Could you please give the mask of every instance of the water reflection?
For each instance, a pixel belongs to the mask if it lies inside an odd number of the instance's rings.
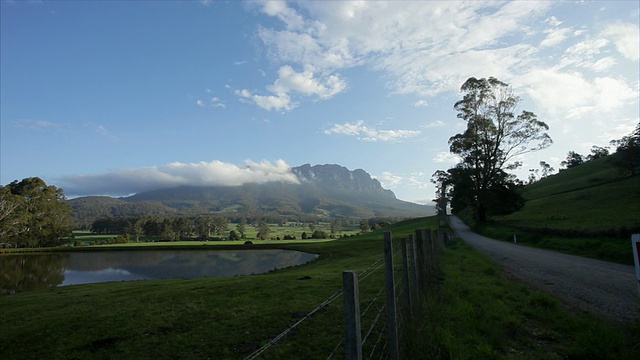
[[[64,272],[66,269],[69,258],[69,254],[50,254],[46,255],[22,255],[0,256],[0,295],[40,289],[48,287],[54,287],[60,285],[65,279]]]
[[[45,288],[77,284],[115,281],[174,278],[193,278],[197,277],[246,275],[263,273],[276,269],[303,264],[317,257],[317,255],[287,250],[240,250],[236,251],[226,250],[151,250],[147,251],[109,251],[56,254],[37,254],[0,256],[0,295]]]

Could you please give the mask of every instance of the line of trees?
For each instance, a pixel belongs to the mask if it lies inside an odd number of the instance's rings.
[[[640,123],[630,134],[618,139],[610,141],[610,145],[615,148],[615,154],[610,159],[619,172],[623,176],[633,176],[639,174],[639,168],[640,148],[639,144],[640,134]],[[589,154],[584,156],[574,151],[568,152],[566,159],[560,163],[560,165],[569,168],[575,167],[596,159],[602,158],[610,155],[608,147],[592,146]]]
[[[271,230],[267,222],[261,219],[254,220],[253,224],[249,224],[245,218],[238,219],[234,228],[227,217],[216,215],[199,215],[194,217],[141,216],[106,217],[97,219],[91,224],[90,231],[96,234],[105,234],[122,235],[131,241],[139,241],[142,236],[167,241],[172,241],[198,239],[200,240],[217,239],[237,240],[246,239],[246,226],[254,226],[256,233],[256,239],[269,239]],[[341,219],[337,218],[330,221],[329,232],[317,229],[317,223],[311,222],[306,225],[310,231],[301,233],[301,239],[323,239],[337,236],[345,225],[350,225],[353,219]],[[362,233],[388,226],[393,223],[395,219],[375,217],[367,220],[361,219],[359,225]]]
[[[0,242],[1,246],[22,247],[45,247],[62,245],[72,233],[73,224],[70,217],[71,209],[65,202],[63,190],[47,184],[41,179],[37,177],[30,177],[19,181],[15,181],[5,186],[0,186]]]
[[[91,226],[91,232],[98,234],[118,234],[122,235],[126,234],[128,238],[134,241],[138,241],[142,235],[149,237],[172,241],[191,239],[194,235],[199,239],[208,239],[215,236],[220,237],[226,236],[228,229],[228,219],[224,217],[219,217],[203,215],[194,218],[176,217],[145,216],[118,217],[114,218],[108,217],[95,220]],[[244,225],[241,225],[242,231],[238,229],[242,238],[244,235]]]

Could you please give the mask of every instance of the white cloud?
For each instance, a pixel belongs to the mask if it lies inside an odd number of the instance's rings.
[[[433,159],[434,162],[439,163],[455,164],[459,163],[461,159],[456,155],[449,152],[438,152]]]
[[[397,141],[419,135],[422,131],[412,130],[381,130],[370,128],[365,125],[363,120],[359,120],[354,123],[335,124],[335,125],[328,129],[324,130],[324,133],[328,135],[339,134],[344,135],[355,136],[360,140],[373,142],[380,141]]]
[[[97,126],[91,123],[89,123],[85,125],[86,127],[93,128],[97,133],[106,138],[110,140],[116,141],[120,139],[119,138],[111,133],[109,129],[104,125],[97,125]]]
[[[479,70],[490,75],[499,75],[501,68],[526,61],[527,57],[522,54],[523,46],[505,47],[498,41],[501,37],[525,31],[522,24],[534,14],[541,13],[550,5],[545,2],[486,3],[480,2],[344,2],[327,4],[322,2],[304,2],[296,5],[308,14],[307,18],[282,3],[278,3],[278,11],[263,9],[265,13],[274,15],[285,25],[285,29],[260,27],[258,35],[267,48],[268,55],[276,62],[305,64],[327,71],[361,65],[367,65],[374,69],[382,70],[392,75],[389,85],[394,92],[432,95],[445,91],[455,90],[468,76],[477,75]],[[501,53],[481,52],[489,49],[507,49]],[[468,64],[479,64],[471,69]],[[491,60],[500,62],[495,65]]]
[[[431,177],[427,174],[423,173],[419,172],[421,173],[414,173],[409,176],[406,180],[409,186],[419,189],[425,189],[431,187],[430,178]]]
[[[637,71],[638,49],[638,25],[631,23],[608,23],[587,4],[573,5],[567,3],[544,1],[446,1],[394,1],[330,2],[313,1],[288,4],[283,2],[263,5],[263,13],[273,17],[275,23],[261,26],[257,33],[270,60],[280,67],[278,81],[267,88],[270,92],[319,97],[331,87],[323,80],[341,71],[340,80],[345,82],[350,68],[359,67],[380,75],[391,93],[415,95],[413,106],[433,106],[442,102],[440,95],[458,94],[460,85],[469,77],[495,77],[513,85],[518,94],[523,96],[523,108],[534,112],[552,128],[550,134],[556,141],[554,148],[595,137],[609,126],[615,126],[626,119],[637,119],[638,88]],[[358,121],[334,125],[323,132],[329,135],[341,134],[355,137],[363,141],[391,141],[419,134],[411,130],[379,130]],[[445,152],[435,156],[434,161],[454,164],[458,161]],[[581,17],[567,15],[566,10],[589,12],[597,22]],[[441,125],[432,121],[425,129]]]
[[[556,69],[540,69],[533,69],[519,80],[535,103],[552,115],[556,116],[565,114],[571,109],[588,105],[592,96],[591,94],[592,90],[591,85],[580,72],[573,72],[569,73],[560,71]]]
[[[602,53],[603,49],[609,44],[609,40],[602,38],[590,38],[576,43],[567,48],[562,57],[559,66],[560,67],[578,66],[586,68],[590,68],[594,61],[595,57]]]
[[[289,65],[281,66],[278,72],[279,77],[273,85],[267,86],[267,90],[273,95],[256,95],[245,89],[236,91],[236,95],[249,100],[261,107],[268,110],[291,110],[298,105],[292,101],[290,94],[300,94],[306,96],[315,96],[320,99],[324,100],[328,99],[345,90],[347,86],[345,81],[335,74],[324,76],[316,76],[313,66],[305,66],[305,70],[301,72],[297,72]]]
[[[279,77],[274,84],[268,87],[268,90],[274,93],[289,93],[294,91],[306,95],[315,95],[322,99],[327,99],[332,97],[346,88],[346,83],[336,75],[330,75],[321,79],[314,78],[313,66],[306,66],[304,71],[298,73],[290,66],[286,65],[281,67],[278,72]]]
[[[226,108],[224,101],[217,97],[213,97],[209,99],[211,106],[215,107]]]
[[[22,119],[20,119],[14,122],[14,127],[26,129],[32,131],[44,132],[48,131],[52,131],[56,132],[62,130],[68,129],[68,125],[50,121],[46,120]]]
[[[225,101],[216,96],[212,96],[207,99],[200,99],[196,100],[196,104],[200,107],[209,107],[226,108],[226,106]],[[210,89],[205,89],[205,93],[209,96],[214,92]]]
[[[603,72],[612,68],[617,63],[616,59],[610,56],[609,56],[602,58],[593,63],[590,67],[593,71],[598,72]]]
[[[445,126],[445,122],[441,120],[437,120],[432,122],[431,122],[423,126],[423,128],[434,128],[441,127]]]
[[[614,43],[617,50],[626,58],[632,61],[638,61],[639,57],[639,28],[637,24],[625,23],[617,23],[608,26],[603,33],[603,35],[609,37]]]
[[[395,175],[390,172],[386,171],[384,171],[381,175],[373,177],[378,180],[384,188],[388,188],[396,185],[402,182],[403,178],[400,176]]]
[[[557,27],[562,24],[562,21],[558,20],[555,16],[551,16],[546,19],[545,18],[545,22],[554,27]]]
[[[637,88],[632,88],[622,80],[609,77],[599,77],[594,79],[593,85],[594,89],[594,104],[599,111],[612,111],[627,104],[637,104],[639,95]]]
[[[631,87],[624,80],[607,77],[600,77],[589,79],[579,72],[563,72],[556,69],[532,69],[528,74],[520,79],[525,86],[529,95],[538,105],[542,109],[553,117],[574,118],[590,113],[595,115],[614,112],[626,105],[637,103],[638,99],[638,90]]]
[[[244,166],[214,160],[210,162],[185,163],[175,162],[159,166],[155,166],[133,169],[121,169],[101,174],[91,174],[66,176],[60,179],[64,186],[65,192],[69,195],[124,195],[157,189],[188,185],[193,186],[237,186],[249,183],[263,183],[277,181],[295,183],[299,182],[284,160],[278,160],[273,163],[268,161],[254,162],[247,159]]]
[[[608,126],[604,132],[600,136],[600,140],[605,144],[612,140],[617,140],[632,133],[637,125],[638,123],[638,119],[624,119],[620,124],[613,126]]]
[[[286,93],[280,93],[273,95],[256,95],[245,89],[241,90],[236,90],[235,94],[241,97],[241,99],[246,99],[267,110],[291,110],[297,106],[290,98]]]
[[[549,47],[554,46],[559,44],[567,38],[571,31],[571,29],[567,28],[555,28],[551,29],[544,30],[546,37],[540,44],[540,46],[545,47]]]

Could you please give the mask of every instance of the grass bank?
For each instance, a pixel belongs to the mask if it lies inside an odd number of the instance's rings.
[[[0,359],[81,359],[155,359],[159,358],[192,359],[242,359],[268,342],[341,289],[342,270],[365,270],[377,261],[383,253],[382,234],[376,231],[367,235],[321,243],[291,244],[288,248],[320,254],[320,259],[306,265],[254,276],[121,282],[70,286],[0,297]],[[594,358],[625,359],[628,353],[637,349],[637,328],[612,325],[566,309],[563,304],[548,296],[506,279],[498,267],[460,242],[446,251],[442,263],[442,272],[426,299],[425,322],[417,322],[406,352],[413,358],[433,359],[510,358]],[[343,336],[341,297],[317,312],[262,355],[260,359],[326,359],[336,348]],[[398,223],[391,228],[395,240],[423,227],[436,228],[435,217]],[[376,273],[361,283],[361,299],[369,298],[379,287],[383,276]],[[343,357],[339,351],[334,358]]]
[[[461,241],[457,241],[445,252],[442,264],[442,281],[434,286],[425,303],[424,322],[418,325],[416,335],[411,344],[412,349],[411,358],[436,359],[636,359],[640,346],[640,324],[614,325],[590,316],[574,309],[547,294],[517,282],[501,271],[499,266]]]

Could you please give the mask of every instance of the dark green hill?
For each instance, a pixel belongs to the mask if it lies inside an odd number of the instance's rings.
[[[106,196],[89,196],[72,199],[67,201],[72,208],[72,218],[76,226],[80,228],[87,228],[95,219],[103,217],[113,217],[137,215],[171,215],[176,214],[176,210],[157,202],[146,201],[137,203],[132,203],[119,199]]]
[[[506,225],[556,229],[591,230],[601,232],[605,230],[634,229],[640,228],[640,183],[638,177],[622,177],[617,169],[613,166],[614,155],[609,156],[590,161],[581,165],[567,169],[525,187],[523,193],[527,201],[523,210],[498,219]]]

